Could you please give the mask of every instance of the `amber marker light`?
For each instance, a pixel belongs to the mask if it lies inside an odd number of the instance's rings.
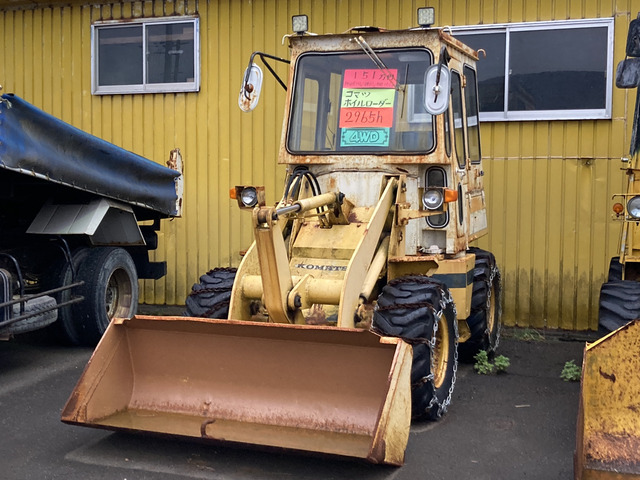
[[[618,215],[622,214],[624,210],[624,206],[620,203],[615,203],[612,208],[615,214]]]
[[[230,199],[232,199],[236,200],[237,198],[237,189],[235,188],[231,188],[229,192]]]
[[[448,189],[444,188],[444,202],[446,203],[453,202],[458,200],[458,190]]]

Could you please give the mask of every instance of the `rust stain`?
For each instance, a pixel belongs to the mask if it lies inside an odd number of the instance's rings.
[[[627,434],[621,434],[617,435],[601,432],[591,436],[587,444],[586,455],[587,462],[592,465],[597,464],[599,469],[618,472],[619,473],[640,473],[640,461],[636,453],[640,450],[640,438]]]
[[[202,422],[200,429],[201,437],[204,438],[209,438],[209,437],[206,432],[207,426],[216,422],[216,419],[210,419]]]
[[[603,372],[602,368],[600,366],[599,368],[599,374],[604,378],[613,382],[614,383],[616,382],[616,378],[615,374],[610,374]]]
[[[367,460],[373,463],[383,463],[385,457],[386,449],[386,445],[384,439],[382,439],[377,442],[373,444],[370,453],[367,458]]]
[[[314,304],[311,309],[310,315],[306,318],[307,324],[312,325],[327,325],[328,323],[326,317],[326,313],[321,305]]]

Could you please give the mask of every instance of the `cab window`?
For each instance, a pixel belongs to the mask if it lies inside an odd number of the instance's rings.
[[[427,153],[435,148],[434,119],[424,108],[424,80],[426,69],[432,64],[432,55],[429,50],[422,48],[383,50],[375,51],[385,68],[376,65],[364,52],[318,53],[302,54],[297,61],[292,96],[292,104],[287,133],[287,148],[289,152],[304,154],[363,153]]]

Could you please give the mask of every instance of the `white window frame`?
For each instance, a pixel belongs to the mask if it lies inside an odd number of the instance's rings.
[[[91,26],[91,72],[92,94],[97,95],[122,94],[153,93],[198,92],[200,87],[200,49],[199,16],[173,16],[160,18],[148,18],[102,21],[94,22]],[[178,24],[183,23],[191,23],[194,27],[194,79],[190,82],[166,83],[146,83],[147,66],[145,61],[147,49],[147,42],[146,27],[166,23]],[[97,29],[123,26],[142,25],[143,71],[143,83],[128,85],[98,85],[99,58]]]
[[[505,83],[504,110],[500,112],[480,112],[480,121],[521,121],[544,120],[612,119],[613,59],[614,27],[614,18],[608,16],[607,18],[554,21],[531,22],[451,27],[453,34],[460,34],[459,39],[464,42],[464,33],[474,34],[493,33],[505,33],[505,69],[504,73]],[[510,33],[526,31],[586,28],[595,27],[607,27],[607,43],[605,108],[599,109],[508,111],[509,80]],[[481,69],[481,58],[478,65]]]

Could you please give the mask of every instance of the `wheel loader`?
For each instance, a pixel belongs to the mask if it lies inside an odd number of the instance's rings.
[[[623,169],[627,176],[627,193],[614,195],[613,214],[615,219],[622,222],[618,256],[611,259],[607,282],[602,285],[599,300],[599,331],[605,336],[585,347],[582,371],[579,413],[577,422],[576,449],[574,460],[574,475],[576,480],[597,479],[625,480],[640,479],[640,384],[637,379],[640,368],[640,274],[640,169],[638,155],[640,148],[639,122],[640,116],[640,98],[636,97],[629,157],[623,159]],[[619,63],[616,72],[616,87],[628,89],[640,87],[640,12],[637,19],[630,22],[626,50],[627,58]]]
[[[433,9],[420,9],[418,28],[392,32],[374,27],[355,27],[341,34],[308,34],[307,16],[293,17],[294,33],[286,36],[290,51],[289,60],[260,52],[252,53],[239,96],[239,107],[248,112],[257,106],[263,77],[257,58],[277,77],[273,62],[288,63],[288,81],[278,80],[287,90],[279,163],[287,166],[282,198],[274,205],[267,205],[265,188],[257,185],[237,185],[229,192],[252,223],[255,240],[236,268],[215,268],[201,277],[186,301],[187,316],[116,318],[108,328],[64,409],[63,422],[104,428],[142,431],[359,458],[392,465],[402,465],[412,419],[438,419],[448,410],[455,382],[459,356],[470,357],[480,350],[494,351],[499,343],[501,279],[493,254],[468,245],[488,232],[479,131],[476,69],[477,53],[442,29],[432,27]]]

